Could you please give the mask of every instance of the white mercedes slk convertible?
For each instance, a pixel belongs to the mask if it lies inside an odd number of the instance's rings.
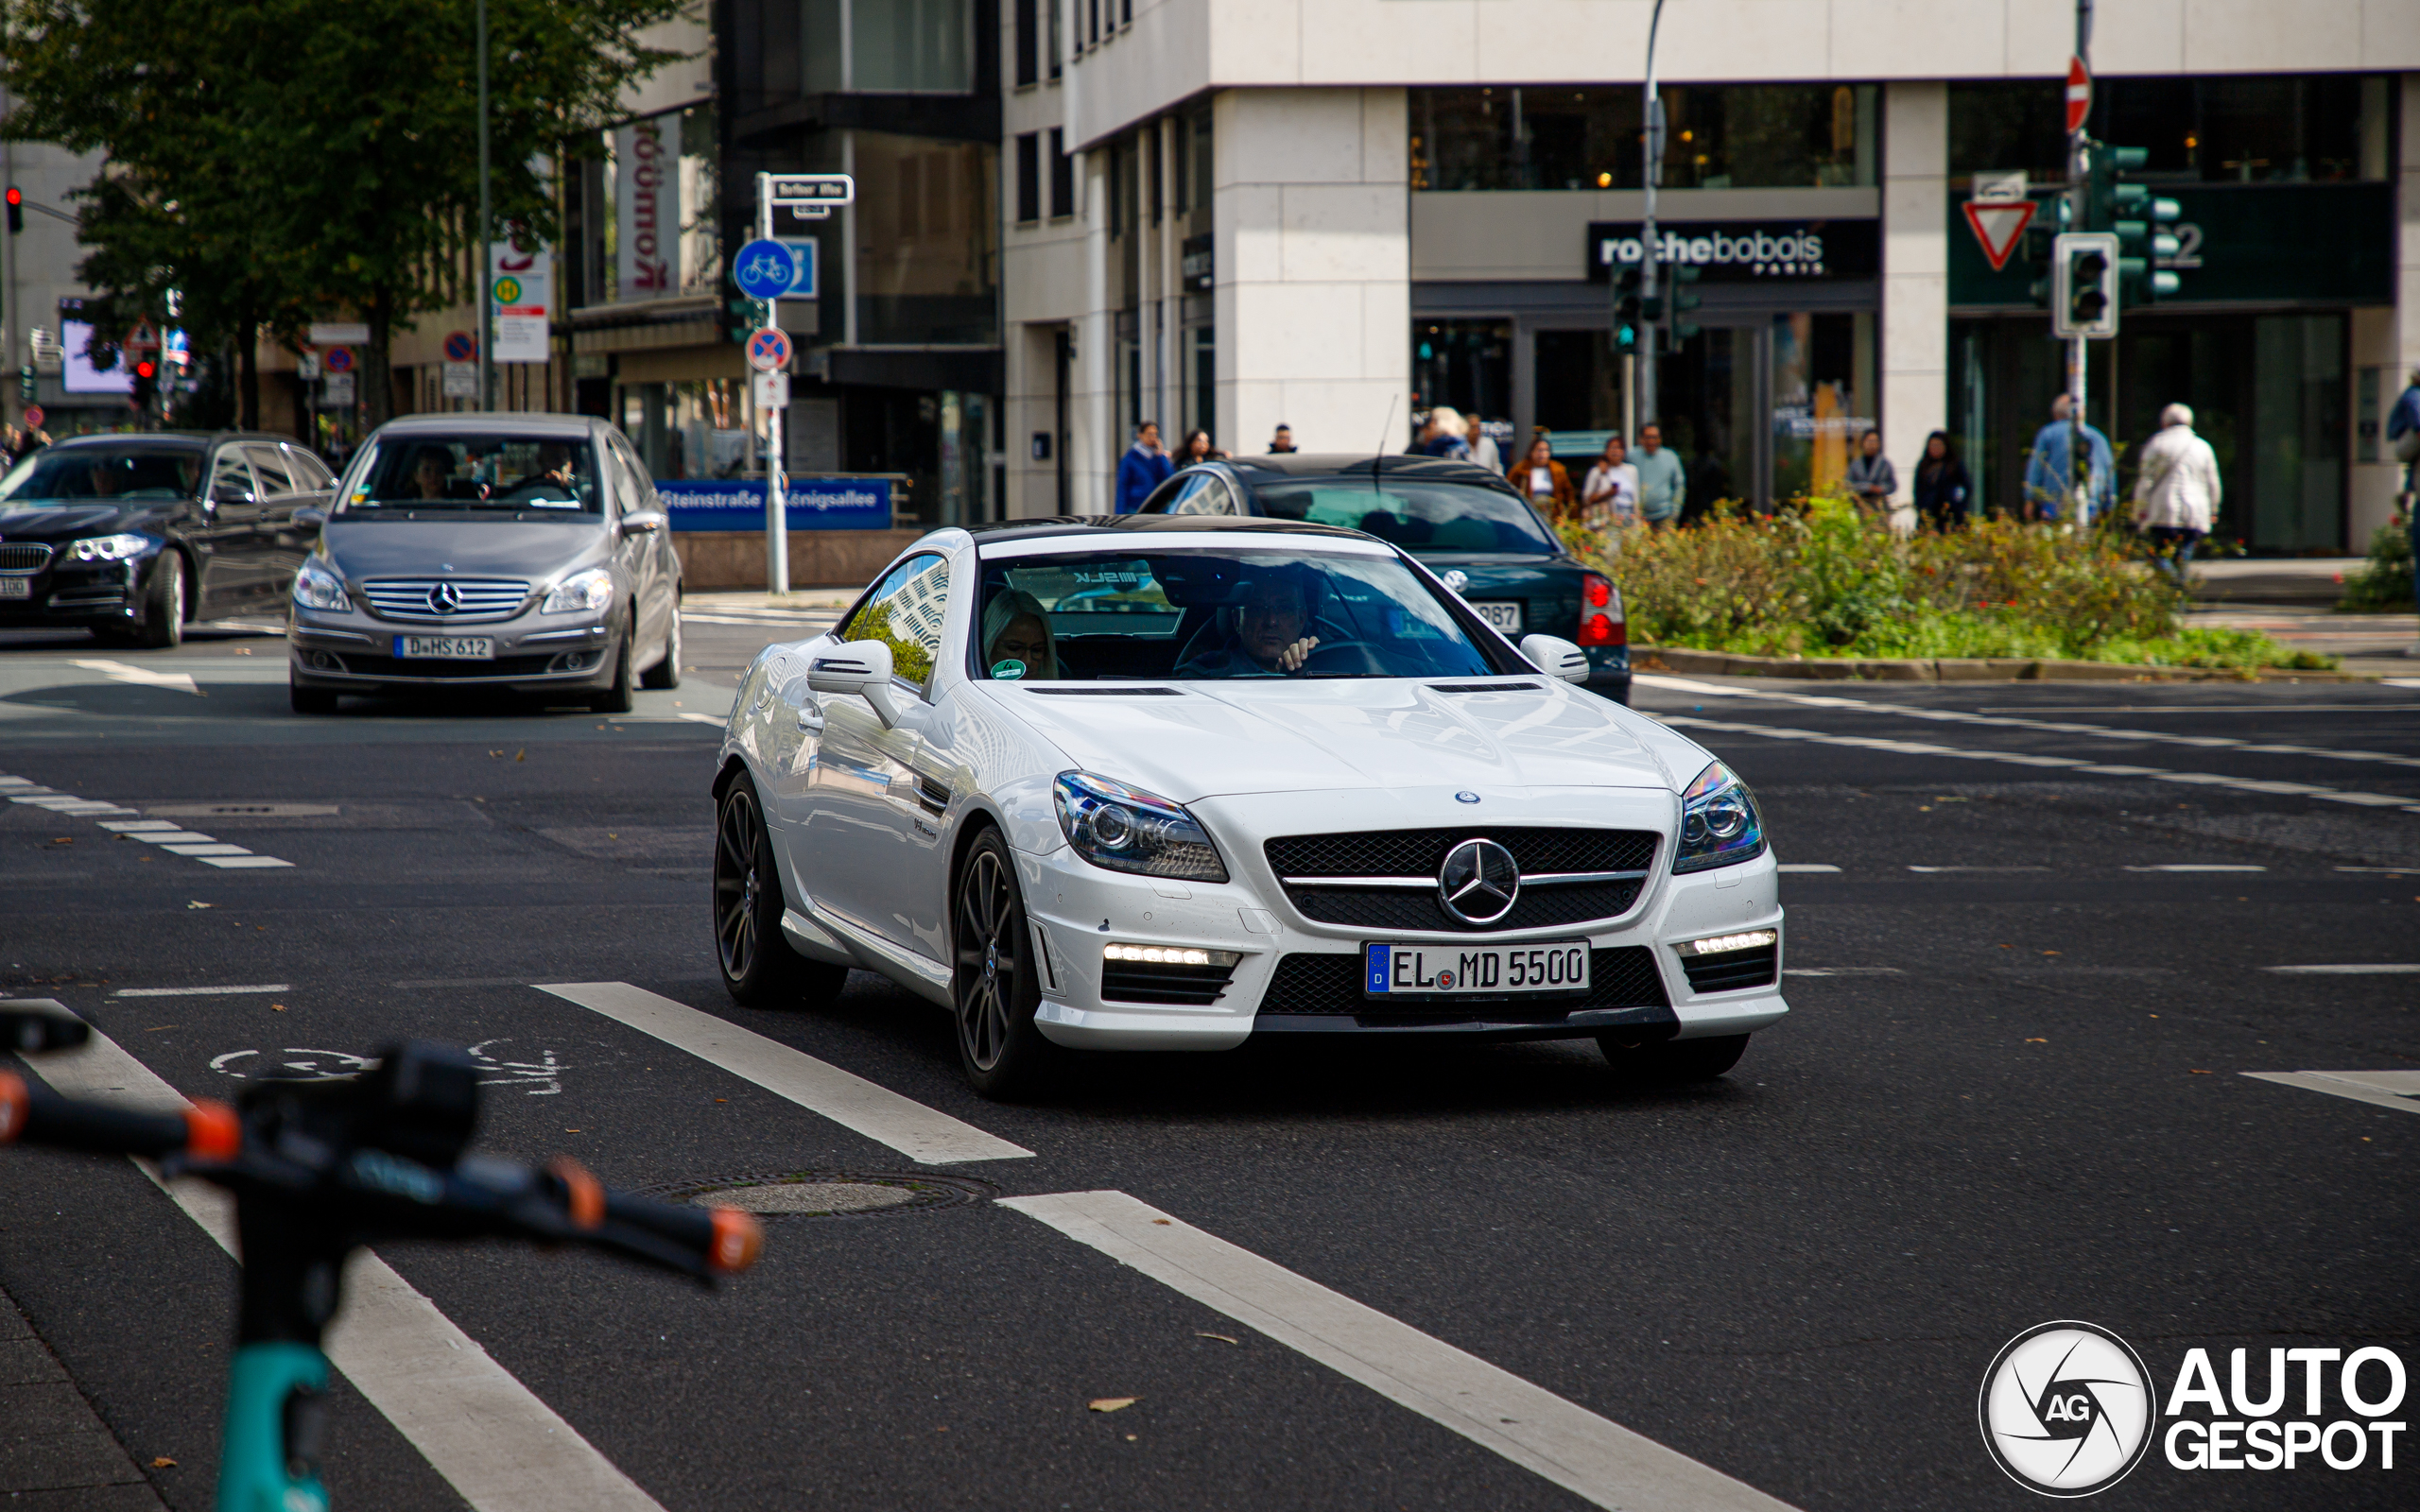
[[[1568,684],[1588,675],[1580,647],[1541,634],[1512,645],[1408,555],[1357,531],[1254,519],[1135,515],[1015,522],[933,531],[906,551],[823,637],[766,647],[742,679],[715,779],[714,922],[725,985],[743,1005],[814,1005],[838,992],[851,967],[872,971],[953,1012],[965,1074],[985,1094],[1012,1095],[1044,1075],[1058,1048],[1219,1050],[1270,1033],[1595,1039],[1615,1062],[1672,1080],[1721,1075],[1754,1033],[1780,1019],[1781,926],[1775,868],[1753,793],[1708,751],[1654,721]]]

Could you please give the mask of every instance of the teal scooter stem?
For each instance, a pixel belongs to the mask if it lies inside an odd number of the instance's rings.
[[[295,1455],[288,1436],[302,1428],[288,1403],[323,1398],[330,1374],[327,1360],[318,1348],[299,1343],[272,1342],[241,1345],[233,1355],[224,1425],[217,1494],[217,1512],[327,1512],[329,1498],[316,1472],[316,1453]]]

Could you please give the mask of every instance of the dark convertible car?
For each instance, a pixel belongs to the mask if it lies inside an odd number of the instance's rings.
[[[1631,683],[1624,614],[1619,593],[1609,580],[1572,557],[1530,505],[1495,472],[1468,463],[1416,456],[1288,454],[1236,457],[1197,464],[1175,473],[1144,502],[1140,512],[1261,517],[1344,526],[1382,538],[1417,558],[1512,642],[1535,632],[1570,639],[1584,650],[1591,664],[1587,689],[1627,705]]]
[[[316,455],[288,439],[266,434],[99,434],[62,439],[26,457],[0,478],[0,627],[88,627],[95,635],[162,646],[177,644],[189,622],[265,610],[281,614],[288,588],[331,499],[333,476]]]

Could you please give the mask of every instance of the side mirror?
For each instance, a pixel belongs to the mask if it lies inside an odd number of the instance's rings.
[[[901,717],[892,695],[893,661],[890,646],[880,641],[859,641],[830,645],[816,652],[809,661],[808,684],[811,691],[821,694],[861,696],[870,703],[886,728],[894,728]]]
[[[620,523],[620,534],[626,538],[642,534],[653,534],[662,530],[667,523],[667,517],[660,512],[649,511],[624,515]]]
[[[292,521],[297,528],[317,531],[327,524],[329,517],[328,511],[322,507],[299,507],[293,512]]]
[[[1591,671],[1585,652],[1577,644],[1562,638],[1542,634],[1531,634],[1523,638],[1519,644],[1521,654],[1542,671],[1572,683],[1584,683]]]

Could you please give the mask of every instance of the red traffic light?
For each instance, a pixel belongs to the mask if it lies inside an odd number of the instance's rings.
[[[156,365],[151,361],[147,359],[138,362],[134,368],[134,373],[137,378],[143,380],[150,380],[156,376]]]
[[[9,186],[6,191],[6,204],[11,208],[21,206],[23,198],[22,192],[17,186]]]

